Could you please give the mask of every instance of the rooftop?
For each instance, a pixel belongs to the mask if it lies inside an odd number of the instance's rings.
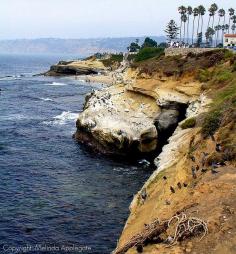
[[[225,34],[224,36],[228,38],[236,38],[236,34]]]

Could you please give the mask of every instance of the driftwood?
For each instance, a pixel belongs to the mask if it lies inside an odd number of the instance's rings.
[[[203,234],[200,239],[201,240],[208,232],[207,223],[202,220],[198,218],[194,217],[187,217],[186,214],[182,213],[183,214],[173,216],[169,221],[168,224],[168,229],[175,220],[175,234],[172,241],[171,240],[170,246],[171,246],[177,243],[178,241],[183,240],[192,236]]]
[[[159,220],[157,220],[152,223],[146,226],[145,230],[142,233],[138,234],[130,239],[130,241],[128,242],[122,247],[114,251],[113,254],[122,254],[126,253],[129,249],[136,246],[141,245],[143,246],[147,241],[152,240],[152,239],[157,237],[161,234],[167,230],[168,226],[168,222],[160,223]]]
[[[196,236],[202,234],[201,239],[208,233],[207,223],[198,218],[194,217],[187,217],[187,214],[181,213],[173,216],[171,219],[161,222],[157,220],[150,224],[145,226],[145,229],[141,233],[136,235],[130,239],[130,241],[120,248],[115,250],[112,254],[124,254],[131,248],[139,246],[142,246],[160,236],[161,234],[166,232],[168,228],[175,227],[175,231],[174,236],[168,236],[164,243],[168,244],[167,247],[170,247],[174,245],[179,241],[183,240],[192,236]]]

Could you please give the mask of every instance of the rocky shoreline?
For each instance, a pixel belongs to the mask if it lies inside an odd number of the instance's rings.
[[[230,244],[218,244],[217,236],[229,240],[228,235],[218,229],[223,225],[221,219],[224,215],[232,222],[234,216],[224,214],[225,209],[230,209],[231,213],[236,208],[233,202],[233,184],[236,178],[233,174],[234,164],[221,161],[221,171],[212,171],[211,167],[221,160],[218,159],[228,150],[222,150],[215,154],[215,150],[222,137],[217,131],[214,137],[210,136],[203,138],[201,132],[205,115],[210,109],[212,101],[211,79],[204,81],[202,77],[197,78],[204,68],[209,72],[222,66],[231,69],[231,62],[225,59],[225,51],[211,51],[196,55],[192,54],[188,56],[170,56],[135,64],[124,62],[115,71],[107,70],[105,75],[112,76],[111,85],[99,91],[95,91],[87,96],[83,111],[78,117],[76,124],[77,129],[74,138],[99,152],[107,154],[130,155],[157,153],[155,161],[156,169],[140,191],[136,194],[130,207],[130,215],[114,253],[125,253],[120,251],[133,237],[143,231],[145,226],[156,220],[164,221],[184,212],[189,216],[201,217],[207,222],[209,234],[201,243],[197,244],[198,239],[190,237],[166,250],[167,237],[171,232],[166,232],[159,238],[159,243],[153,242],[146,247],[142,246],[142,253],[209,253],[213,245],[217,245],[218,252],[211,253],[220,253],[225,247],[230,254]],[[221,203],[223,192],[227,205]],[[132,246],[127,253],[136,253]],[[204,160],[209,162],[202,164],[202,158],[207,154]],[[215,189],[212,195],[211,189]],[[222,186],[218,190],[217,186]]]

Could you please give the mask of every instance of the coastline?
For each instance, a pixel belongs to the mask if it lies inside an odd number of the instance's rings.
[[[233,164],[229,162],[225,163],[217,177],[210,173],[210,164],[206,165],[207,169],[203,168],[198,169],[202,159],[202,153],[208,153],[209,161],[214,154],[214,147],[221,139],[220,134],[216,133],[213,142],[210,137],[204,138],[200,135],[203,116],[208,113],[211,103],[211,91],[205,83],[196,78],[202,67],[209,68],[218,68],[224,58],[224,51],[212,51],[190,56],[175,56],[163,57],[154,62],[151,60],[134,67],[127,67],[122,70],[98,75],[76,76],[85,80],[97,82],[99,80],[110,85],[106,88],[88,95],[84,108],[77,121],[77,130],[75,137],[83,143],[95,148],[100,152],[105,153],[109,152],[118,154],[122,151],[126,153],[137,150],[142,153],[150,153],[158,149],[163,151],[155,159],[156,170],[142,188],[135,196],[130,206],[130,215],[124,228],[116,249],[113,253],[126,253],[119,251],[130,239],[144,230],[144,225],[150,224],[157,219],[162,220],[170,219],[181,211],[190,216],[196,216],[195,209],[199,211],[197,217],[208,222],[209,235],[197,246],[197,238],[188,238],[181,244],[171,247],[173,253],[185,253],[191,251],[199,252],[209,242],[214,245],[218,236],[217,227],[211,223],[219,220],[225,205],[220,203],[222,189],[228,192],[224,194],[230,208],[235,209],[232,200],[232,182],[227,175],[233,176]],[[143,253],[165,252],[167,243],[163,240],[159,243],[149,245],[143,249]],[[194,125],[183,127],[194,119]],[[127,253],[135,253],[132,246]],[[210,191],[213,187],[216,201]],[[213,214],[216,204],[218,208],[217,213]],[[162,236],[166,238],[171,232],[167,232]],[[218,184],[222,184],[221,190],[217,190]],[[146,73],[147,68],[151,68],[152,72]],[[205,200],[205,195],[210,195],[209,200]],[[208,206],[210,202],[209,211],[205,210]],[[228,239],[226,234],[224,239]],[[206,248],[206,253],[210,250]],[[218,248],[223,247],[219,244]]]

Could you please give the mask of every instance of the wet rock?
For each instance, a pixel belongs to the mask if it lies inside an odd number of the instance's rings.
[[[145,167],[149,167],[151,163],[148,161],[144,159],[142,161],[141,159],[138,163],[143,166]]]

